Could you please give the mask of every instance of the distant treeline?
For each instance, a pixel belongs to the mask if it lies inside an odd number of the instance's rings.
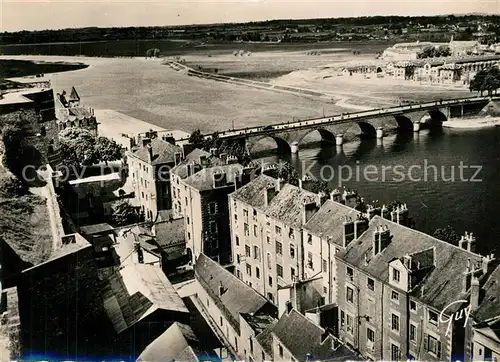
[[[0,33],[0,44],[32,44],[66,42],[80,42],[141,39],[194,38],[196,34],[201,34],[208,31],[230,32],[254,29],[264,29],[268,31],[281,31],[289,27],[307,26],[316,26],[325,29],[332,29],[339,26],[347,27],[366,26],[407,26],[411,23],[425,26],[432,24],[437,26],[448,25],[458,25],[469,26],[479,21],[494,24],[500,24],[500,15],[469,15],[459,16],[449,15],[447,16],[423,17],[381,16],[349,18],[314,19],[292,20],[277,20],[243,23],[220,24],[154,27],[125,27],[101,28],[93,27],[74,29],[8,32]]]

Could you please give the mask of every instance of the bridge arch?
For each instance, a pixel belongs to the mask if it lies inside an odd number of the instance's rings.
[[[258,143],[264,140],[268,140],[272,139],[275,142],[278,153],[291,153],[291,147],[289,143],[284,139],[277,136],[271,135],[261,135],[263,136],[251,137],[246,139],[246,148],[249,154],[253,152],[251,151],[255,151],[254,148]]]
[[[362,121],[358,122],[357,123],[357,124],[361,130],[363,136],[375,137],[376,135],[376,129],[373,125],[368,122]]]
[[[306,132],[305,132],[295,141],[299,144],[308,136],[315,132],[318,132],[321,138],[321,141],[325,141],[327,142],[334,143],[335,141],[335,136],[336,136],[332,131],[322,128],[314,128],[316,129],[311,129]]]
[[[398,129],[403,130],[413,131],[413,123],[409,117],[404,115],[396,115],[395,118],[398,125]]]
[[[426,123],[428,127],[441,127],[443,123],[447,121],[447,119],[446,115],[441,112],[442,111],[435,109],[437,110],[430,110],[427,117],[423,116],[423,123]]]

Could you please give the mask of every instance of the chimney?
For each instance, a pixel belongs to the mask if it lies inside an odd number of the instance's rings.
[[[472,311],[478,310],[477,309],[479,305],[479,301],[480,287],[479,281],[476,277],[472,277],[471,287],[470,296],[470,306]]]
[[[367,205],[366,217],[370,220],[377,214],[377,209],[372,205]]]
[[[227,185],[227,177],[225,172],[217,172],[213,174],[213,186],[214,188],[223,187]]]
[[[208,166],[208,157],[205,155],[201,155],[199,158],[199,164],[204,168]]]
[[[373,239],[373,254],[374,256],[383,251],[389,244],[391,240],[391,237],[389,228],[385,225],[379,225],[375,231],[374,230]]]
[[[285,304],[286,308],[286,313],[288,314],[292,311],[293,307],[291,301],[287,301]]]
[[[264,191],[264,198],[265,206],[268,206],[269,204],[275,196],[276,194],[276,190],[275,186],[268,186]]]
[[[475,252],[476,246],[476,239],[474,235],[473,237],[473,233],[470,233],[468,236],[466,233],[467,249],[467,250],[471,252]]]
[[[189,177],[193,175],[193,165],[190,163],[186,165],[187,173],[187,177]]]
[[[385,219],[389,219],[389,211],[385,204],[384,204],[381,209],[381,217]]]
[[[317,196],[318,199],[317,202],[319,209],[329,198],[329,197],[325,192],[321,191],[320,191]]]
[[[285,184],[287,182],[282,178],[278,178],[277,181],[277,192],[281,191],[281,190]]]
[[[149,160],[151,160],[152,162],[153,158],[153,151],[152,146],[150,143],[146,145],[147,151],[148,149]]]
[[[462,249],[467,250],[467,242],[465,238],[466,237],[462,235],[460,240],[459,241],[459,247]]]
[[[346,216],[344,221],[343,224],[343,245],[345,249],[351,241],[355,238],[354,223],[352,219],[348,216]]]
[[[342,203],[342,196],[339,190],[337,188],[330,193],[330,200],[334,202]]]
[[[182,153],[180,152],[178,152],[174,154],[174,159],[175,165],[179,164],[182,160]]]
[[[353,208],[355,208],[356,207],[358,195],[357,194],[355,191],[351,191],[345,190],[342,196],[343,199],[346,206]]]
[[[66,235],[61,238],[61,240],[63,245],[74,244],[76,243],[76,236],[74,235]]]
[[[147,145],[151,144],[151,139],[148,137],[142,137],[141,139],[142,147],[146,147]]]
[[[486,275],[491,271],[492,267],[492,263],[494,260],[494,254],[491,254],[485,257],[482,257],[482,269],[483,275]]]
[[[356,219],[354,223],[354,238],[357,239],[367,230],[369,226],[368,224],[368,220],[361,215],[363,214],[358,214]]]
[[[321,324],[321,312],[319,306],[311,310],[305,312],[307,318],[318,326],[322,325]]]
[[[221,153],[219,156],[219,158],[224,162],[222,163],[227,164],[228,156],[228,154],[226,153]]]
[[[303,204],[302,221],[305,225],[316,212],[318,208],[316,202],[308,202],[304,199]]]
[[[217,150],[217,148],[210,148],[209,152],[214,156],[216,156]]]

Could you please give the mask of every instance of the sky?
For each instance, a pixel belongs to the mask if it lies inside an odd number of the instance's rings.
[[[179,0],[144,0],[140,1],[120,0],[0,0],[0,31],[7,31],[73,28],[92,26],[104,27],[117,26],[160,26],[236,22],[277,19],[295,19],[385,15],[429,15],[470,13],[474,12],[500,14],[500,0],[395,0],[391,1],[347,0]]]

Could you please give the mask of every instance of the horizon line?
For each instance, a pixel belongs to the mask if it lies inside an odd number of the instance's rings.
[[[486,17],[491,16],[496,17],[500,17],[500,14],[493,12],[466,12],[462,13],[447,13],[431,15],[408,15],[386,14],[377,14],[366,16],[367,15],[344,17],[327,17],[305,18],[279,18],[256,20],[252,20],[240,22],[199,23],[195,23],[171,25],[133,25],[111,26],[93,26],[56,28],[34,29],[23,29],[0,32],[0,34],[4,34],[22,32],[32,32],[53,31],[72,30],[95,29],[112,29],[135,28],[176,28],[202,26],[233,25],[245,25],[255,23],[260,23],[278,21],[307,21],[337,19],[366,19],[380,17],[384,17],[391,18],[395,17],[404,18],[433,18],[453,16],[457,17],[478,16]]]

